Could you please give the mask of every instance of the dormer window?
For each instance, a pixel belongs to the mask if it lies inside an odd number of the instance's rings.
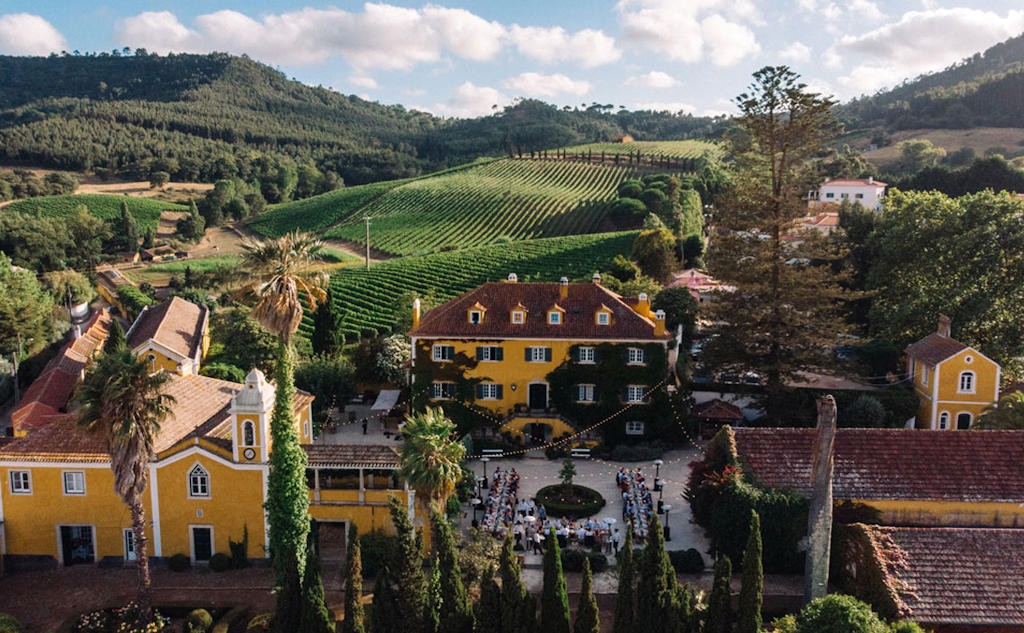
[[[597,312],[596,317],[596,321],[598,325],[606,326],[610,324],[610,319],[611,315],[610,312],[602,310]]]
[[[483,315],[481,311],[477,310],[470,310],[469,313],[469,322],[474,325],[479,325],[482,321]]]
[[[525,312],[521,310],[513,310],[511,313],[511,324],[523,324],[525,321]]]
[[[550,311],[548,314],[548,323],[554,325],[558,325],[562,322],[561,318],[562,314],[558,311]]]

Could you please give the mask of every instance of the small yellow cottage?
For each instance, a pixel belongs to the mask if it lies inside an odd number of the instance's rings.
[[[908,371],[913,381],[914,390],[919,399],[919,407],[916,419],[917,428],[935,430],[968,429],[987,407],[995,405],[999,399],[1000,366],[977,350],[950,337],[951,323],[948,317],[940,314],[938,330],[907,347]]]

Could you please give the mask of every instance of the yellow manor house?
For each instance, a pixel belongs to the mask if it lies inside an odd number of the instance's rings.
[[[144,495],[151,555],[160,558],[184,553],[194,562],[207,561],[215,552],[229,553],[229,542],[247,542],[248,558],[267,558],[268,533],[264,508],[271,447],[269,427],[276,388],[257,370],[250,371],[243,385],[198,375],[209,340],[207,309],[174,297],[142,313],[127,332],[129,348],[148,359],[154,371],[167,371],[172,378],[164,391],[174,397],[173,413],[163,422],[156,443],[156,457],[149,467],[149,491]],[[47,567],[112,560],[131,561],[135,554],[129,511],[116,494],[103,438],[78,426],[75,413],[66,409],[74,387],[105,338],[112,317],[103,310],[88,323],[82,336],[67,345],[29,389],[14,414],[15,436],[0,442],[0,548],[7,569]],[[398,453],[390,446],[313,445],[311,422],[312,396],[298,391],[294,402],[299,436],[309,460],[310,510],[322,556],[329,561],[344,549],[347,524],[354,521],[361,533],[393,529],[386,502],[392,494],[406,504],[413,519],[425,508],[397,479]]]

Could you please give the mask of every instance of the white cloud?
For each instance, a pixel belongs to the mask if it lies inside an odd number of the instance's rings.
[[[778,57],[783,60],[793,62],[807,62],[810,58],[811,48],[798,41],[796,41],[778,52]]]
[[[511,99],[506,95],[491,87],[477,86],[467,81],[456,88],[455,92],[443,103],[438,103],[432,108],[417,108],[439,115],[455,117],[472,117],[488,115],[495,111],[494,106],[501,108],[510,103]]]
[[[363,75],[353,75],[349,77],[349,83],[356,86],[369,89],[379,89],[379,84],[375,79],[369,76]]]
[[[627,44],[638,49],[652,51],[673,60],[691,63],[701,62],[708,52],[715,66],[730,66],[761,50],[754,34],[741,20],[758,24],[762,20],[750,2],[732,3],[722,0],[698,0],[691,2],[682,2],[675,0],[620,0],[617,6],[622,27],[622,40]]]
[[[520,95],[535,97],[550,97],[567,94],[579,96],[588,92],[592,87],[589,82],[581,80],[574,80],[563,74],[546,75],[533,72],[525,72],[515,77],[507,79],[501,84],[507,89],[517,91]]]
[[[680,102],[641,102],[633,104],[632,110],[649,110],[658,112],[662,111],[666,111],[675,113],[679,112],[692,113],[696,112],[697,108],[691,104]]]
[[[857,55],[865,61],[840,78],[839,82],[850,90],[861,92],[869,92],[919,74],[937,70],[1021,32],[1024,28],[1024,10],[1013,10],[1002,16],[994,12],[963,8],[907,12],[899,20],[859,36],[848,36],[841,39],[835,47],[843,53]]]
[[[489,22],[465,10],[428,5],[419,10],[378,3],[366,3],[361,12],[349,12],[334,8],[322,10],[308,8],[277,14],[267,14],[258,21],[236,11],[224,10],[197,16],[191,28],[184,25],[170,11],[146,12],[121,20],[114,31],[120,45],[139,46],[159,52],[200,52],[217,50],[249,54],[272,63],[304,65],[318,64],[338,54],[356,69],[408,70],[418,64],[438,62],[444,53],[476,61],[491,59],[500,51],[505,33],[504,27],[496,22]]]
[[[67,42],[61,33],[46,20],[40,16],[26,13],[0,15],[0,52],[13,55],[47,55],[52,52],[58,52],[67,48]]]
[[[797,0],[797,5],[800,10],[806,12],[812,12],[816,10],[817,6],[817,0]]]
[[[675,78],[661,71],[650,71],[650,72],[629,77],[625,82],[626,86],[653,88],[662,89],[677,86],[679,83]]]
[[[525,27],[515,24],[509,29],[509,38],[521,55],[544,63],[573,62],[585,68],[590,68],[610,63],[619,59],[621,53],[616,47],[615,40],[600,30],[586,29],[571,34],[561,27]]]
[[[402,92],[408,96],[422,96],[427,92],[423,89],[418,88],[416,89],[404,89]]]
[[[870,0],[852,0],[849,5],[848,10],[848,14],[852,17],[858,17],[874,21],[884,18],[885,16],[876,3]]]

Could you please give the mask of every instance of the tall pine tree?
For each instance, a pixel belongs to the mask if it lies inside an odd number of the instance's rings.
[[[584,558],[583,574],[576,617],[572,633],[600,633],[599,614],[596,598],[593,592],[591,566],[588,558]]]
[[[362,586],[361,551],[358,535],[358,529],[353,521],[349,529],[345,590],[344,617],[342,625],[342,633],[365,633],[364,622],[364,611],[362,603]]]
[[[341,330],[343,324],[341,316],[335,308],[332,294],[328,291],[325,298],[319,305],[313,315],[313,332],[310,340],[315,354],[333,357],[339,353],[344,343],[344,337]]]
[[[476,606],[476,612],[475,633],[501,633],[503,624],[502,613],[502,590],[495,580],[495,569],[492,565],[480,580],[480,597]]]
[[[325,603],[325,596],[319,559],[314,553],[308,552],[306,562],[302,584],[302,608],[300,620],[300,630],[304,633],[335,633],[335,623],[329,612]]]
[[[535,633],[537,629],[536,618],[536,598],[529,593],[522,582],[520,564],[513,550],[513,543],[511,533],[504,541],[499,560],[502,598],[502,633]]]
[[[763,579],[762,556],[762,540],[760,530],[760,522],[758,513],[752,510],[747,545],[743,556],[742,575],[742,583],[739,598],[739,609],[736,633],[759,633],[762,623]]]
[[[561,560],[560,549],[553,526],[548,535],[548,546],[544,552],[543,563],[543,585],[541,602],[540,627],[541,633],[570,633],[570,612],[566,586]]]
[[[714,571],[714,579],[708,605],[705,633],[730,633],[733,619],[731,600],[731,590],[730,586],[732,574],[731,562],[728,556],[723,556],[717,561]]]
[[[627,528],[624,548],[619,555],[618,571],[619,578],[614,615],[613,633],[634,633],[636,616],[635,593],[635,575],[632,536],[632,530]]]
[[[443,599],[439,616],[439,632],[444,633],[472,633],[474,624],[473,611],[462,578],[461,571],[451,525],[445,517],[435,514],[432,520],[440,570],[440,592]]]

